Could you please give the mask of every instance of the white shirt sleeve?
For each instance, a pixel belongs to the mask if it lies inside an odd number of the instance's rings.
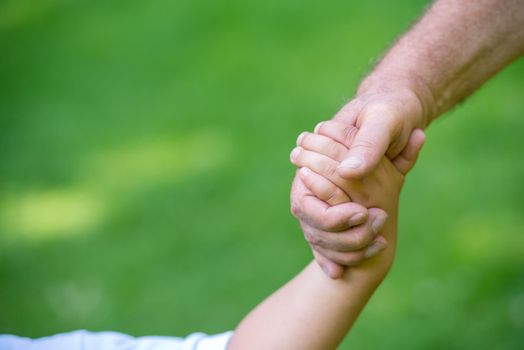
[[[65,333],[37,339],[24,338],[11,335],[0,335],[0,350],[226,350],[228,342],[232,335],[232,331],[216,335],[210,336],[203,333],[194,333],[185,338],[180,338],[160,336],[147,336],[135,338],[124,334],[113,332],[105,332],[95,333],[82,330],[69,333]]]

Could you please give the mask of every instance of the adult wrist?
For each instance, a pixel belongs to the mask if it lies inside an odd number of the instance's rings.
[[[421,79],[417,77],[407,77],[397,74],[387,74],[379,71],[374,72],[362,81],[357,90],[357,97],[366,95],[387,94],[394,94],[396,99],[401,99],[406,108],[413,111],[417,111],[419,118],[416,123],[419,128],[426,128],[439,114],[438,107],[432,91],[428,85]]]

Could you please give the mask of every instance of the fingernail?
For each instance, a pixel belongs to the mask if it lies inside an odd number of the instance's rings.
[[[363,163],[362,159],[361,158],[352,156],[353,157],[350,157],[341,162],[338,168],[346,168],[357,169],[361,167]]]
[[[382,215],[378,215],[374,220],[371,226],[372,229],[375,234],[379,233],[380,231],[383,227],[386,221],[387,217],[388,216]]]
[[[317,124],[314,129],[314,131],[316,134],[324,122],[321,122]]]
[[[304,177],[305,177],[309,176],[312,172],[309,168],[305,167],[302,167],[299,172],[300,172],[300,174]]]
[[[330,277],[329,269],[325,266],[323,266],[322,269],[326,276]]]
[[[386,248],[387,244],[386,244],[382,242],[374,242],[371,246],[367,248],[364,254],[365,258],[369,259],[370,258],[375,256]]]
[[[354,226],[360,224],[364,222],[366,215],[363,213],[357,213],[349,218],[348,223],[350,226]]]
[[[302,132],[298,137],[296,141],[297,146],[300,146],[302,141],[306,135],[308,133],[306,132]]]
[[[292,151],[290,155],[290,158],[292,162],[296,162],[295,161],[297,157],[300,152],[300,148],[299,147],[295,147]]]

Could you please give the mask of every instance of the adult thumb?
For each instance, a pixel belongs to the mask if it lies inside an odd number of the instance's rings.
[[[339,175],[349,180],[353,180],[360,179],[372,172],[377,166],[385,154],[391,143],[391,128],[385,123],[381,121],[379,122],[365,122],[358,131],[353,141],[345,158],[340,164],[337,169]]]

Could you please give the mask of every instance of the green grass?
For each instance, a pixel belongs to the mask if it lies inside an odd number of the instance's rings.
[[[331,116],[349,98],[374,59],[411,23],[425,6],[425,1],[381,2],[309,2],[288,0],[257,2],[227,1],[11,1],[0,1],[0,317],[0,332],[34,337],[81,328],[119,331],[137,335],[152,334],[183,335],[193,331],[218,332],[232,329],[248,310],[297,272],[311,257],[288,207],[288,192],[294,171],[287,158],[298,133]],[[524,343],[524,208],[523,115],[524,67],[522,60],[503,72],[466,103],[435,123],[428,131],[428,142],[416,169],[411,173],[402,196],[399,255],[393,272],[374,297],[342,348],[367,349],[516,349]]]

